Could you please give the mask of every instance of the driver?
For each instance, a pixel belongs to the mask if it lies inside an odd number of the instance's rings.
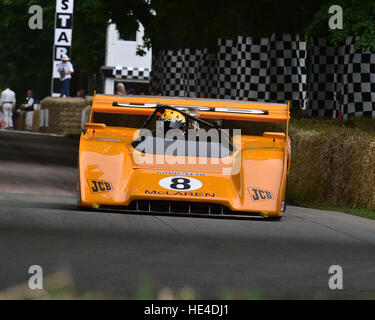
[[[159,121],[162,121],[164,125],[164,130],[165,134],[169,129],[178,129],[182,130],[185,135],[186,133],[186,129],[187,129],[185,116],[179,112],[174,110],[168,109],[167,108],[161,116],[160,115]]]

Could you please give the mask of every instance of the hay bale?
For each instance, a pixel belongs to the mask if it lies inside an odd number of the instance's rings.
[[[350,150],[348,150],[352,155],[353,162],[352,162],[350,179],[348,180],[347,191],[351,196],[351,205],[354,207],[364,207],[372,209],[375,209],[375,140],[373,136],[363,134],[361,135],[355,135],[352,133],[348,139],[346,144],[350,144]]]
[[[91,107],[93,100],[93,96],[86,96],[84,100],[85,100],[86,104],[86,105],[90,105]]]
[[[35,132],[39,132],[40,126],[40,122],[39,124],[40,118],[40,110],[38,109],[36,110],[34,110],[33,115],[33,124],[32,131]]]
[[[291,127],[292,149],[292,161],[289,179],[289,198],[298,202],[308,202],[326,205],[334,205],[350,207],[361,207],[375,209],[375,141],[374,137],[360,130],[347,128],[341,128],[320,132],[313,130],[307,130]]]
[[[321,138],[319,132],[312,130],[307,131],[297,130],[292,130],[291,128],[290,133],[292,141],[292,149],[291,170],[289,176],[289,189],[293,194],[294,200],[299,201],[299,197],[314,200],[320,196],[322,189],[322,181],[317,172],[321,172],[321,164],[319,160],[320,148],[320,142]]]
[[[82,111],[87,105],[86,99],[78,98],[59,98],[47,97],[41,101],[41,109],[49,109],[49,126],[46,132],[67,134],[70,133],[77,133],[81,131],[81,124],[80,120]]]
[[[25,117],[23,112],[20,113],[20,114],[14,122],[13,125],[15,130],[25,130]]]

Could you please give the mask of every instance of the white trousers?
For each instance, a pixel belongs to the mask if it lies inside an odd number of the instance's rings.
[[[4,118],[5,126],[4,128],[13,127],[12,114],[12,109],[13,105],[10,103],[4,103],[2,107],[3,113]]]
[[[26,130],[31,131],[32,131],[33,123],[33,117],[34,111],[27,111],[25,117]]]

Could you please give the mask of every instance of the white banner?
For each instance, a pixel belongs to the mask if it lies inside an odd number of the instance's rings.
[[[60,94],[61,83],[59,79],[60,77],[57,68],[58,63],[61,61],[61,57],[65,54],[71,58],[72,32],[73,22],[73,18],[74,0],[57,0],[56,3],[55,28],[54,46],[53,53],[53,65],[51,87],[51,96],[59,96]]]

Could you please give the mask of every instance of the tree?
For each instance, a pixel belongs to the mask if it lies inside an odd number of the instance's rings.
[[[355,48],[358,50],[368,50],[375,51],[375,2],[372,0],[333,0],[322,5],[305,31],[306,38],[311,37],[328,37],[333,45],[338,45],[348,37],[353,36],[360,37],[355,43]],[[343,29],[329,29],[328,25],[328,21],[331,15],[328,11],[331,5],[338,5],[342,7],[343,11]]]
[[[18,100],[22,98],[28,88],[34,89],[40,97],[50,94],[50,85],[52,74],[52,57],[54,30],[55,8],[55,1],[47,0],[0,0],[0,62],[0,88],[7,82],[11,83],[18,96]],[[148,27],[153,16],[150,11],[150,4],[144,0],[115,0],[111,1],[101,0],[78,0],[74,5],[72,47],[72,60],[74,64],[75,72],[72,81],[72,91],[79,88],[89,89],[91,94],[94,86],[94,76],[99,77],[100,67],[104,65],[106,34],[107,26],[110,19],[116,21],[122,33],[133,32],[138,28],[138,20]],[[41,6],[43,10],[43,30],[31,30],[27,24],[31,16],[28,12],[28,8],[35,4]]]
[[[43,16],[44,18],[42,30],[31,30],[28,26],[28,20],[30,16],[28,13],[28,9],[33,3],[21,0],[0,0],[0,86],[4,86],[4,82],[10,82],[17,93],[22,92],[22,95],[31,84],[35,85],[35,89],[42,89],[42,86],[49,87],[49,82],[45,83],[50,77],[52,70],[52,50],[51,46],[53,42],[53,20],[54,13],[49,1],[43,0],[38,3],[44,8]]]
[[[154,52],[160,49],[199,48],[208,48],[215,52],[218,38],[235,38],[239,35],[250,36],[268,36],[274,32],[303,32],[308,24],[312,21],[313,15],[326,0],[291,0],[285,1],[269,0],[204,0],[80,0],[75,2],[73,21],[72,59],[76,71],[72,80],[72,90],[80,88],[91,89],[95,86],[94,77],[100,75],[100,67],[104,65],[106,33],[107,25],[110,20],[115,23],[122,36],[136,31],[140,21],[145,28],[146,48],[152,45]],[[27,88],[31,87],[39,92],[40,96],[49,95],[52,70],[52,57],[55,10],[55,1],[47,0],[0,0],[0,73],[0,88],[7,81],[11,81],[18,95],[23,95]],[[43,30],[31,30],[28,26],[29,15],[28,8],[35,3],[43,8]]]
[[[152,45],[154,49],[205,48],[216,50],[217,38],[233,39],[239,35],[250,36],[268,36],[275,32],[303,32],[308,23],[312,20],[313,15],[325,0],[290,0],[286,1],[274,0],[233,0],[229,2],[225,0],[152,0],[149,7],[156,12],[156,16],[148,17],[146,22],[142,21],[146,29],[146,37]],[[123,31],[120,25],[119,30]]]
[[[52,55],[54,36],[55,1],[45,0],[32,1],[22,0],[0,0],[0,62],[0,88],[7,82],[10,82],[15,90],[20,101],[28,88],[34,89],[40,97],[49,95],[52,72]],[[104,1],[94,0],[76,0],[73,21],[72,60],[75,68],[75,72],[72,82],[73,89],[82,87],[87,89],[87,84],[92,86],[93,74],[99,74],[100,68],[104,63],[106,31],[109,15],[102,11]],[[28,8],[33,4],[37,4],[43,8],[43,30],[31,30],[27,24],[31,16],[28,12]]]

